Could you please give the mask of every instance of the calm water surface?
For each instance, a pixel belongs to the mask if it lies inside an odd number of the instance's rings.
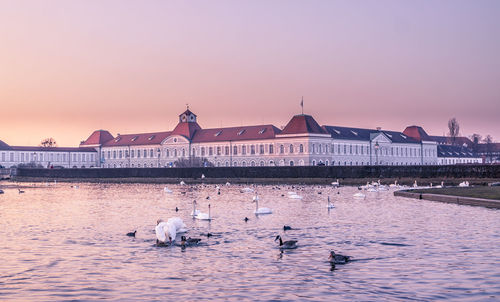
[[[190,186],[168,185],[174,194],[163,193],[164,185],[80,184],[78,189],[71,188],[71,184],[60,184],[29,189],[23,194],[8,188],[0,198],[0,300],[169,300],[221,300],[340,301],[418,300],[495,301],[500,300],[500,211],[481,208],[394,197],[392,191],[371,193],[363,200],[352,198],[357,188],[345,187],[338,189],[328,187],[308,186],[299,188],[266,186],[256,187],[261,197],[259,206],[272,208],[274,214],[256,217],[252,194],[238,192],[243,186],[222,186],[221,195],[217,195],[214,186]],[[180,216],[189,228],[188,236],[202,238],[202,245],[195,247],[156,247],[154,229],[157,218],[166,218]],[[211,203],[213,218],[212,222],[192,220],[190,216],[192,199],[197,199],[199,207],[204,213]],[[332,269],[327,259],[331,249],[352,256],[356,261]],[[299,248],[281,253],[273,239],[278,233],[285,239],[298,240]],[[287,191],[295,191],[303,196],[303,200],[287,198]],[[330,195],[336,207],[328,212],[325,200]],[[137,238],[124,236],[136,228]],[[215,235],[210,238],[199,236],[207,231]],[[285,224],[294,227],[291,231],[282,231]]]

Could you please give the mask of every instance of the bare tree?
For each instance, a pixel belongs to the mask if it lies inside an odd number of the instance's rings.
[[[451,136],[452,144],[455,145],[456,139],[459,135],[459,131],[460,127],[458,121],[457,122],[456,118],[453,118],[448,121],[449,134],[450,138]]]
[[[56,141],[52,138],[45,138],[47,139],[43,139],[40,144],[41,147],[47,147],[45,148],[52,147],[57,147],[57,145]]]
[[[492,152],[492,148],[493,138],[491,135],[487,135],[483,140],[483,141],[486,145],[486,158],[490,158],[489,159],[490,164],[492,161],[492,156],[493,158]]]
[[[482,136],[479,134],[473,134],[469,137],[473,143],[472,149],[476,152],[478,151],[478,145],[482,140]]]

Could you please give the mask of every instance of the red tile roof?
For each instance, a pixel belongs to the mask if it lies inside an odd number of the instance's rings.
[[[131,134],[119,135],[115,138],[104,143],[103,146],[109,147],[110,146],[118,146],[141,145],[158,145],[166,138],[171,135],[172,132],[168,131],[168,132],[145,133],[135,134]]]
[[[300,134],[311,133],[324,134],[328,134],[326,130],[319,126],[312,116],[308,115],[300,114],[302,115],[295,115],[288,123],[280,134]]]
[[[256,140],[267,139],[275,138],[276,134],[280,134],[280,130],[276,127],[272,125],[256,125],[252,126],[231,127],[225,128],[202,129],[195,132],[192,142],[196,143],[207,142],[230,141],[252,140]]]
[[[403,132],[404,135],[411,137],[419,141],[430,141],[431,139],[429,136],[422,127],[418,126],[408,126]]]
[[[180,135],[185,137],[191,140],[196,131],[201,130],[201,127],[195,122],[179,122],[172,132],[171,135]]]
[[[81,142],[80,146],[91,145],[102,145],[106,142],[113,139],[114,138],[108,131],[104,130],[95,130],[82,144]]]

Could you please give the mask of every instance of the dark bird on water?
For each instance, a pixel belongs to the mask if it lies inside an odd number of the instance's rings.
[[[132,237],[135,237],[137,230],[133,231],[135,232],[130,232],[125,235]]]
[[[285,225],[284,227],[283,225],[283,229],[284,231],[291,230],[292,230],[292,227],[290,226]]]
[[[250,219],[247,217],[245,217],[244,220],[246,222]]]
[[[296,240],[292,240],[286,241],[283,242],[281,236],[279,235],[277,235],[275,239],[275,241],[279,240],[279,248],[284,249],[293,249],[297,247],[297,242]]]
[[[175,210],[177,213],[179,211],[178,207],[176,207]]]
[[[330,253],[329,259],[330,263],[337,264],[343,264],[347,263],[350,259],[351,257],[338,254],[337,254],[332,250]]]
[[[26,192],[20,189],[18,189],[19,194],[24,193]]]
[[[198,238],[192,238],[190,237],[186,239],[186,237],[185,236],[181,236],[181,245],[184,246],[196,245],[202,240]]]

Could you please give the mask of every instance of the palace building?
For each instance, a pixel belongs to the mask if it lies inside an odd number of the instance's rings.
[[[169,167],[178,166],[180,162],[188,163],[201,160],[209,165],[241,167],[250,166],[337,165],[427,165],[438,164],[437,143],[431,140],[413,137],[400,132],[377,129],[365,129],[334,126],[320,126],[312,116],[304,114],[295,115],[282,130],[270,124],[234,127],[204,129],[199,125],[195,114],[188,109],[180,115],[178,124],[172,131],[118,135],[114,138],[107,130],[97,130],[79,146],[96,148],[100,155],[100,166],[104,168],[135,167]]]
[[[235,167],[258,166],[306,166],[317,165],[340,166],[392,165],[438,165],[483,163],[482,158],[470,150],[466,138],[456,138],[462,145],[450,144],[448,137],[430,136],[420,126],[409,126],[402,132],[379,129],[365,129],[326,125],[320,126],[311,115],[301,114],[293,116],[284,128],[280,129],[271,124],[205,129],[198,124],[197,116],[188,109],[180,114],[178,123],[172,131],[118,135],[116,137],[106,130],[96,130],[76,148],[13,147],[0,141],[0,166],[11,167],[29,163],[45,167],[51,166],[87,168],[91,167],[110,168],[177,167],[196,166]]]

